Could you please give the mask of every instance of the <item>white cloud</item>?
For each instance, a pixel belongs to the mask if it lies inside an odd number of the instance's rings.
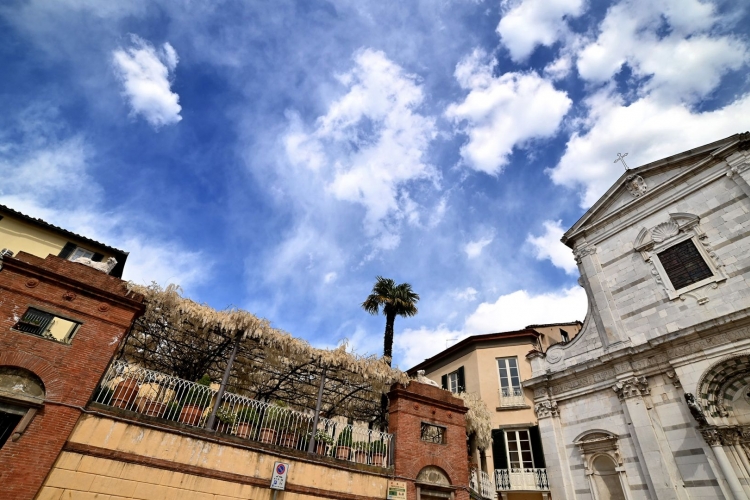
[[[328,284],[334,282],[337,278],[338,276],[336,272],[330,272],[325,274],[324,279],[324,283]]]
[[[718,86],[722,75],[731,70],[736,70],[748,62],[748,49],[742,41],[728,36],[715,36],[708,31],[718,20],[714,14],[712,4],[693,0],[669,0],[665,2],[652,2],[648,0],[627,0],[610,8],[602,24],[601,31],[596,40],[584,45],[578,56],[577,69],[584,79],[596,82],[604,82],[612,78],[624,64],[628,64],[636,77],[649,78],[640,91],[668,101],[693,101],[706,95]],[[666,22],[670,28],[667,35],[662,34]]]
[[[338,76],[338,80],[347,88],[347,93],[331,104],[326,114],[317,119],[314,130],[307,132],[297,118],[291,118],[289,131],[283,140],[288,160],[294,164],[306,166],[325,178],[327,190],[336,199],[359,204],[365,208],[364,229],[376,248],[393,249],[400,243],[399,228],[403,221],[418,225],[420,208],[410,195],[408,186],[415,181],[426,180],[437,184],[439,177],[437,170],[425,161],[424,155],[436,134],[435,119],[416,112],[424,100],[423,90],[416,77],[406,73],[382,52],[366,49],[354,54],[354,68],[348,72]]]
[[[140,114],[155,128],[179,122],[182,118],[180,114],[179,96],[171,90],[170,73],[174,73],[178,60],[177,53],[169,43],[165,43],[159,51],[153,45],[137,36],[131,35],[132,46],[126,48],[113,51],[112,58],[115,70],[124,87],[124,94],[127,98],[134,114]]]
[[[176,283],[187,289],[207,279],[211,264],[200,252],[186,250],[177,243],[143,231],[139,223],[140,215],[132,212],[112,212],[102,205],[102,189],[89,172],[89,164],[94,153],[91,147],[80,137],[56,140],[45,137],[45,131],[32,128],[35,135],[24,142],[8,144],[0,143],[0,177],[4,180],[0,186],[0,203],[33,217],[37,217],[81,235],[130,252],[125,268],[124,279],[146,284],[156,281],[162,285]]]
[[[453,296],[458,300],[470,302],[475,300],[478,294],[478,291],[472,287],[468,287],[463,290],[458,290],[453,293]]]
[[[472,259],[477,257],[481,254],[483,249],[492,242],[494,238],[492,235],[488,237],[483,237],[478,240],[469,242],[465,245],[464,250],[467,255],[467,258]]]
[[[519,146],[532,139],[550,137],[555,134],[561,121],[571,106],[571,101],[564,92],[556,90],[552,84],[535,73],[506,73],[498,77],[492,75],[498,61],[489,58],[481,50],[476,50],[458,64],[455,71],[455,76],[461,86],[470,92],[462,102],[449,105],[445,115],[457,124],[466,123],[465,130],[469,140],[461,149],[462,158],[473,169],[495,175],[507,164],[514,147]]]
[[[562,289],[556,292],[537,294],[530,293],[525,290],[520,290],[501,296],[493,303],[483,302],[466,319],[462,328],[454,330],[443,325],[433,328],[406,329],[394,336],[394,350],[399,360],[399,366],[405,370],[443,350],[456,339],[460,340],[468,336],[473,335],[518,330],[528,325],[583,320],[587,311],[587,297],[582,287],[575,286],[568,289]]]
[[[555,221],[548,220],[543,223],[545,231],[541,236],[528,235],[527,240],[534,248],[535,257],[539,260],[549,259],[553,265],[564,270],[569,274],[576,274],[577,268],[572,251],[560,241],[564,233],[561,220]]]
[[[628,163],[631,168],[746,130],[750,127],[750,93],[719,109],[703,112],[692,111],[684,104],[669,104],[653,98],[644,98],[626,106],[619,98],[604,91],[592,96],[587,102],[589,109],[589,121],[585,130],[573,134],[567,144],[566,150],[558,165],[549,171],[555,183],[567,186],[583,188],[581,204],[584,208],[591,206],[611,185],[622,173],[622,165],[612,163],[617,152],[628,153]]]
[[[551,46],[568,32],[565,17],[576,17],[583,13],[584,7],[584,0],[524,0],[515,5],[504,14],[497,28],[503,44],[507,47],[513,60],[517,62],[522,61],[529,57],[537,45]]]
[[[405,370],[434,355],[455,343],[455,340],[466,336],[463,332],[451,330],[444,325],[441,325],[436,328],[432,328],[422,327],[418,329],[407,329],[400,333],[396,333],[394,337],[394,356],[397,360],[398,367]]]

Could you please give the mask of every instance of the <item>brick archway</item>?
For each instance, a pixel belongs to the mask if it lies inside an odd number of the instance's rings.
[[[17,351],[16,352],[0,354],[0,366],[7,366],[21,368],[27,370],[37,376],[43,383],[45,390],[45,397],[49,399],[56,400],[62,396],[63,389],[63,385],[59,376],[59,372],[53,365],[46,361],[35,356]]]

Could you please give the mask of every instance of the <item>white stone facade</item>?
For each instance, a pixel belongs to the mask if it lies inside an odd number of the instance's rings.
[[[624,499],[750,499],[750,258],[750,134],[744,133],[628,171],[564,236],[563,241],[573,248],[589,300],[589,310],[582,331],[572,342],[551,347],[543,354],[532,354],[533,377],[523,385],[533,389],[546,460],[552,498],[591,500]],[[694,244],[693,259],[703,262],[702,273],[690,274],[697,282],[674,288],[679,278],[668,264],[668,250],[689,240]]]

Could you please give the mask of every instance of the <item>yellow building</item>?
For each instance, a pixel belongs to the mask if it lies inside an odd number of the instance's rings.
[[[86,258],[92,261],[105,263],[112,257],[117,262],[108,274],[121,279],[128,253],[53,225],[42,220],[25,215],[6,206],[0,204],[0,251],[5,250],[16,254],[23,251],[41,258],[45,258],[51,254],[71,261],[80,258]]]
[[[486,404],[492,416],[493,446],[487,450],[479,450],[470,442],[471,459],[479,470],[488,475],[501,499],[519,500],[548,498],[549,491],[543,452],[533,405],[534,395],[532,391],[523,388],[523,381],[532,377],[531,363],[526,357],[530,351],[544,351],[553,344],[569,342],[581,330],[582,322],[529,325],[523,330],[472,336],[459,342],[410,369],[408,373],[413,376],[419,371],[445,389],[455,393],[466,392],[478,394]]]

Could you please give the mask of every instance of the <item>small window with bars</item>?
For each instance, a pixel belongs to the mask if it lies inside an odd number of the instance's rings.
[[[421,440],[424,441],[437,444],[445,444],[445,434],[446,428],[444,427],[422,422],[421,425]]]
[[[80,324],[64,318],[58,317],[53,314],[33,308],[29,308],[13,327],[16,330],[66,343],[69,342],[76,330]]]
[[[674,289],[678,290],[693,284],[704,280],[713,276],[712,272],[692,240],[688,239],[669,248],[657,254],[660,261]]]

